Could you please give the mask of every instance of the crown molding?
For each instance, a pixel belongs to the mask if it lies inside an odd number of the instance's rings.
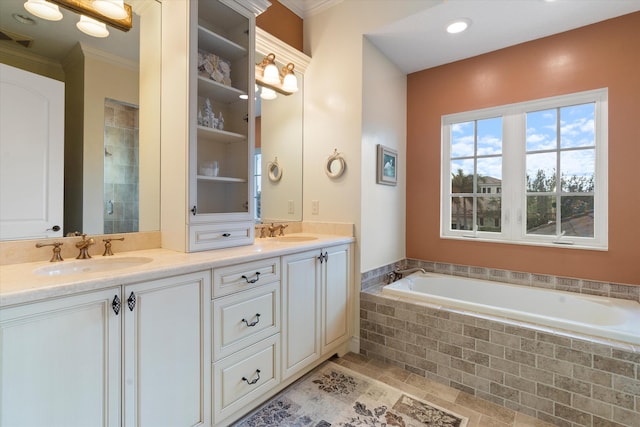
[[[260,28],[256,27],[256,51],[264,55],[271,53],[274,53],[278,62],[286,64],[289,63],[293,63],[296,70],[304,74],[310,62],[311,58],[307,55]]]
[[[301,18],[306,18],[319,13],[343,1],[344,0],[279,0],[279,2]]]

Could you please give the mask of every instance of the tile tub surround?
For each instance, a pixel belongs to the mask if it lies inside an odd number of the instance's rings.
[[[423,267],[427,272],[431,272],[492,281],[524,286],[529,286],[615,298],[631,300],[640,302],[640,282],[635,284],[620,284],[582,279],[497,269],[490,268],[424,261],[413,259],[407,259],[363,273],[361,277],[361,289],[364,290],[385,284],[385,275],[395,269],[397,264],[403,267]]]
[[[640,427],[640,352],[577,338],[546,332],[521,325],[513,325],[409,301],[405,299],[385,297],[375,289],[360,294],[360,351],[365,356],[387,362],[429,379],[449,386],[485,400],[559,426],[597,426]]]

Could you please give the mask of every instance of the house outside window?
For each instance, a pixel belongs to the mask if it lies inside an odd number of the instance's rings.
[[[607,249],[607,89],[591,91],[450,115],[442,117],[442,159],[441,238],[476,239],[511,243],[601,249]]]

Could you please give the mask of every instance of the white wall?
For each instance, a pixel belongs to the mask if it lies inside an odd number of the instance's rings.
[[[364,272],[405,258],[406,180],[406,75],[385,57],[372,43],[365,38],[363,60],[364,68],[363,81],[361,194],[361,231],[360,235],[361,253],[361,271]],[[381,144],[396,150],[398,154],[396,186],[376,184],[377,164],[377,144]]]
[[[364,34],[430,6],[428,2],[405,0],[386,1],[374,0],[346,0],[318,14],[305,18],[304,33],[305,51],[312,59],[305,75],[304,190],[304,221],[347,222],[356,224],[356,272],[362,272],[404,258],[404,169],[406,96],[400,73],[364,39]],[[378,142],[399,149],[402,170],[398,187],[383,187],[375,184],[375,146]],[[338,180],[330,180],[323,172],[324,161],[335,149],[342,153],[347,163],[346,173]],[[388,80],[391,87],[374,90],[371,86],[381,79]],[[319,201],[319,214],[312,214],[312,200]],[[368,105],[363,110],[363,101]],[[367,94],[363,97],[363,87]]]

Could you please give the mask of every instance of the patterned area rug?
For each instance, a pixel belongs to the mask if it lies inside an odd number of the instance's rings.
[[[252,413],[234,424],[235,427],[258,427],[289,426],[293,427],[364,426],[385,427],[389,426],[411,427],[423,426],[446,427],[466,427],[468,419],[432,404],[420,400],[381,382],[372,379],[332,362],[327,362],[289,387]]]

